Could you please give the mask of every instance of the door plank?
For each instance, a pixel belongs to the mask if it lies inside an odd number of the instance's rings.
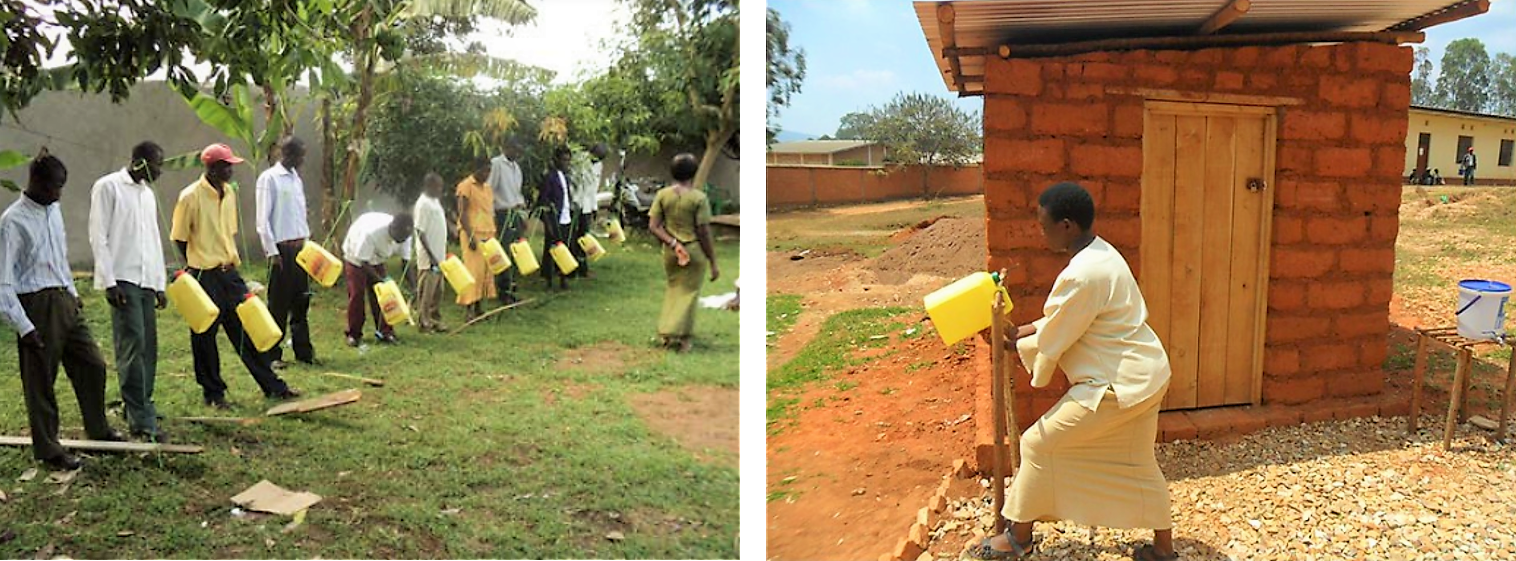
[[[1228,367],[1228,339],[1230,310],[1229,298],[1232,263],[1233,193],[1237,186],[1234,167],[1235,133],[1238,116],[1212,116],[1207,118],[1207,130],[1203,155],[1204,179],[1202,222],[1202,250],[1200,256],[1199,327],[1196,407],[1224,406]]]
[[[1148,323],[1165,347],[1170,339],[1169,327],[1169,304],[1173,233],[1173,186],[1175,166],[1175,116],[1150,112],[1145,117],[1143,144],[1144,161],[1140,205],[1142,232],[1140,244],[1140,271],[1139,286],[1148,310]]]
[[[1178,116],[1176,120],[1176,149],[1174,203],[1172,277],[1170,295],[1171,308],[1169,354],[1174,373],[1169,392],[1171,408],[1191,408],[1196,407],[1198,384],[1200,321],[1201,256],[1203,249],[1203,211],[1205,176],[1204,154],[1207,118],[1199,116]]]
[[[1254,378],[1262,374],[1255,368],[1263,348],[1257,344],[1260,320],[1258,302],[1260,295],[1259,278],[1263,261],[1262,254],[1265,191],[1251,192],[1244,187],[1249,178],[1265,178],[1265,117],[1238,118],[1236,130],[1237,134],[1232,236],[1231,245],[1231,269],[1228,306],[1231,316],[1228,333],[1224,387],[1224,402],[1228,404],[1249,403],[1253,401]]]

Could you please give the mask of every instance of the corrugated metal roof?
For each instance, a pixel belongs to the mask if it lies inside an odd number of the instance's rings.
[[[791,154],[830,154],[876,144],[872,141],[860,140],[807,140],[775,143],[769,146],[769,152]]]
[[[959,48],[972,47],[996,48],[1004,44],[1050,44],[1102,39],[1190,36],[1218,10],[1230,4],[1228,0],[960,0],[951,2],[954,9],[953,35]],[[1468,2],[1459,0],[1251,0],[1250,9],[1234,22],[1218,31],[1216,35],[1286,32],[1383,31],[1403,22]],[[948,59],[943,56],[943,43],[937,15],[938,6],[946,2],[916,1],[914,7],[932,55],[949,90],[956,91]],[[960,65],[963,76],[983,76],[984,68],[983,56],[960,56]],[[982,84],[969,81],[966,94],[982,93]]]
[[[1487,119],[1500,121],[1509,123],[1516,122],[1516,116],[1509,116],[1481,113],[1451,109],[1413,105],[1409,107],[1410,112],[1415,113],[1419,112],[1426,113],[1446,114],[1466,117]]]

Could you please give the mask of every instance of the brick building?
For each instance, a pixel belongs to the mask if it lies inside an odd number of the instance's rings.
[[[1386,388],[1384,375],[1410,90],[1411,48],[1426,27],[1485,12],[1489,2],[1370,1],[1348,5],[1291,0],[1250,3],[1245,0],[1180,2],[1166,10],[1101,0],[1074,3],[995,1],[914,3],[947,87],[961,95],[984,95],[987,262],[989,270],[1007,269],[1017,324],[1034,320],[1067,257],[1046,250],[1036,220],[1036,195],[1053,182],[1074,179],[1092,192],[1097,204],[1096,231],[1125,254],[1145,292],[1153,325],[1169,350],[1175,373],[1164,409],[1179,412],[1213,407],[1268,418],[1234,425],[1301,422],[1302,414],[1271,415],[1264,409],[1325,400],[1374,399]],[[1018,372],[1015,408],[1019,426],[1025,427],[1065,392],[1063,385],[1031,391],[1024,372]],[[1383,411],[1373,406],[1353,409],[1360,415]]]

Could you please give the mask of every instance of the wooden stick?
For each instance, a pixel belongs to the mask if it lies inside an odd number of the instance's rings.
[[[1417,430],[1422,403],[1423,385],[1427,365],[1428,335],[1418,330],[1415,360],[1412,383],[1412,392],[1408,423],[1408,433],[1413,435]]]
[[[1463,399],[1463,380],[1467,375],[1468,369],[1464,353],[1459,353],[1454,377],[1450,391],[1451,395],[1444,428],[1444,451],[1451,450],[1451,443],[1454,435],[1458,420],[1460,405]]]
[[[276,416],[285,414],[310,412],[348,404],[358,401],[361,397],[361,390],[350,389],[305,400],[281,404],[270,409],[264,414],[268,416]]]
[[[1240,18],[1247,13],[1250,8],[1251,0],[1231,0],[1203,23],[1196,34],[1201,35],[1210,35]]]
[[[1512,397],[1513,389],[1516,389],[1516,345],[1506,347],[1512,351],[1507,370],[1507,374],[1501,399],[1501,411],[1495,436],[1496,441],[1504,442],[1504,437],[1508,423],[1509,410],[1512,403]]]
[[[69,449],[111,452],[159,452],[197,454],[203,452],[203,447],[192,445],[184,445],[149,443],[63,439],[62,439],[59,441],[62,446]],[[29,446],[33,444],[31,437],[7,436],[0,436],[0,445],[17,446]]]
[[[459,333],[468,327],[506,310],[522,306],[535,301],[535,297],[530,299],[522,300],[515,303],[497,308],[483,314],[469,321],[447,333],[451,335]]]
[[[335,372],[323,372],[319,374],[324,376],[348,379],[358,381],[371,386],[377,387],[381,387],[385,385],[385,380],[371,378]]]
[[[1470,414],[1469,408],[1467,403],[1471,392],[1471,383],[1474,376],[1474,371],[1475,367],[1472,350],[1468,348],[1461,349],[1461,357],[1463,361],[1465,372],[1462,378],[1461,397],[1458,403],[1458,420],[1460,424],[1467,422]]]
[[[243,418],[209,417],[180,417],[178,420],[194,423],[203,424],[233,424],[241,426],[249,426],[260,422],[264,419],[259,417]]]
[[[997,53],[1003,58],[1032,58],[1062,56],[1103,51],[1193,49],[1212,47],[1224,47],[1318,43],[1370,42],[1392,44],[1425,42],[1425,33],[1409,31],[1387,31],[1383,32],[1292,32],[1110,39],[1091,40],[1052,44],[1007,44],[996,47],[961,47],[943,50],[944,56],[986,56]]]
[[[998,534],[1004,531],[1005,522],[1002,512],[1005,505],[1006,443],[1004,375],[1005,353],[1004,344],[1005,340],[1004,299],[1002,294],[997,291],[994,298],[991,331],[991,367],[993,412],[992,417],[994,442],[992,455],[994,464],[992,470],[993,481],[994,533]]]

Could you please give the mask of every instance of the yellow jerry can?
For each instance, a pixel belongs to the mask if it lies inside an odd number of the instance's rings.
[[[476,280],[456,255],[450,254],[439,265],[444,277],[457,294],[463,294],[471,291],[475,288]]]
[[[624,243],[626,239],[625,233],[618,218],[613,217],[609,220],[606,228],[607,232],[608,238],[619,243]]]
[[[277,345],[282,337],[282,332],[264,303],[256,294],[248,294],[243,302],[237,306],[236,312],[249,339],[253,341],[255,349],[260,352],[265,352]]]
[[[174,274],[174,281],[166,288],[166,296],[189,325],[193,333],[203,333],[211,327],[219,316],[220,311],[204,290],[196,278],[181,269]]]
[[[598,241],[591,234],[585,234],[576,241],[585,252],[590,262],[595,262],[605,255],[605,250]]]
[[[517,270],[520,275],[527,276],[534,274],[541,268],[526,238],[521,238],[510,245],[510,251],[511,255],[514,259]]]
[[[488,267],[492,274],[498,275],[503,273],[511,267],[511,261],[497,239],[491,238],[479,245],[479,248],[485,259]]]
[[[387,280],[374,284],[373,289],[378,300],[380,309],[388,326],[397,326],[407,322],[410,317],[410,310],[397,284],[392,280]]]
[[[997,273],[976,272],[928,295],[924,299],[925,308],[945,344],[952,345],[991,326],[994,295],[997,291],[1003,292]],[[1009,313],[1013,306],[1007,293],[1005,297],[1005,312]]]
[[[553,260],[557,264],[561,274],[568,275],[577,269],[578,265],[577,261],[568,248],[563,242],[556,242],[552,247],[549,252]]]
[[[329,288],[333,286],[341,276],[343,271],[343,262],[332,254],[314,242],[306,241],[303,247],[296,257],[296,262],[315,280],[322,286]]]

